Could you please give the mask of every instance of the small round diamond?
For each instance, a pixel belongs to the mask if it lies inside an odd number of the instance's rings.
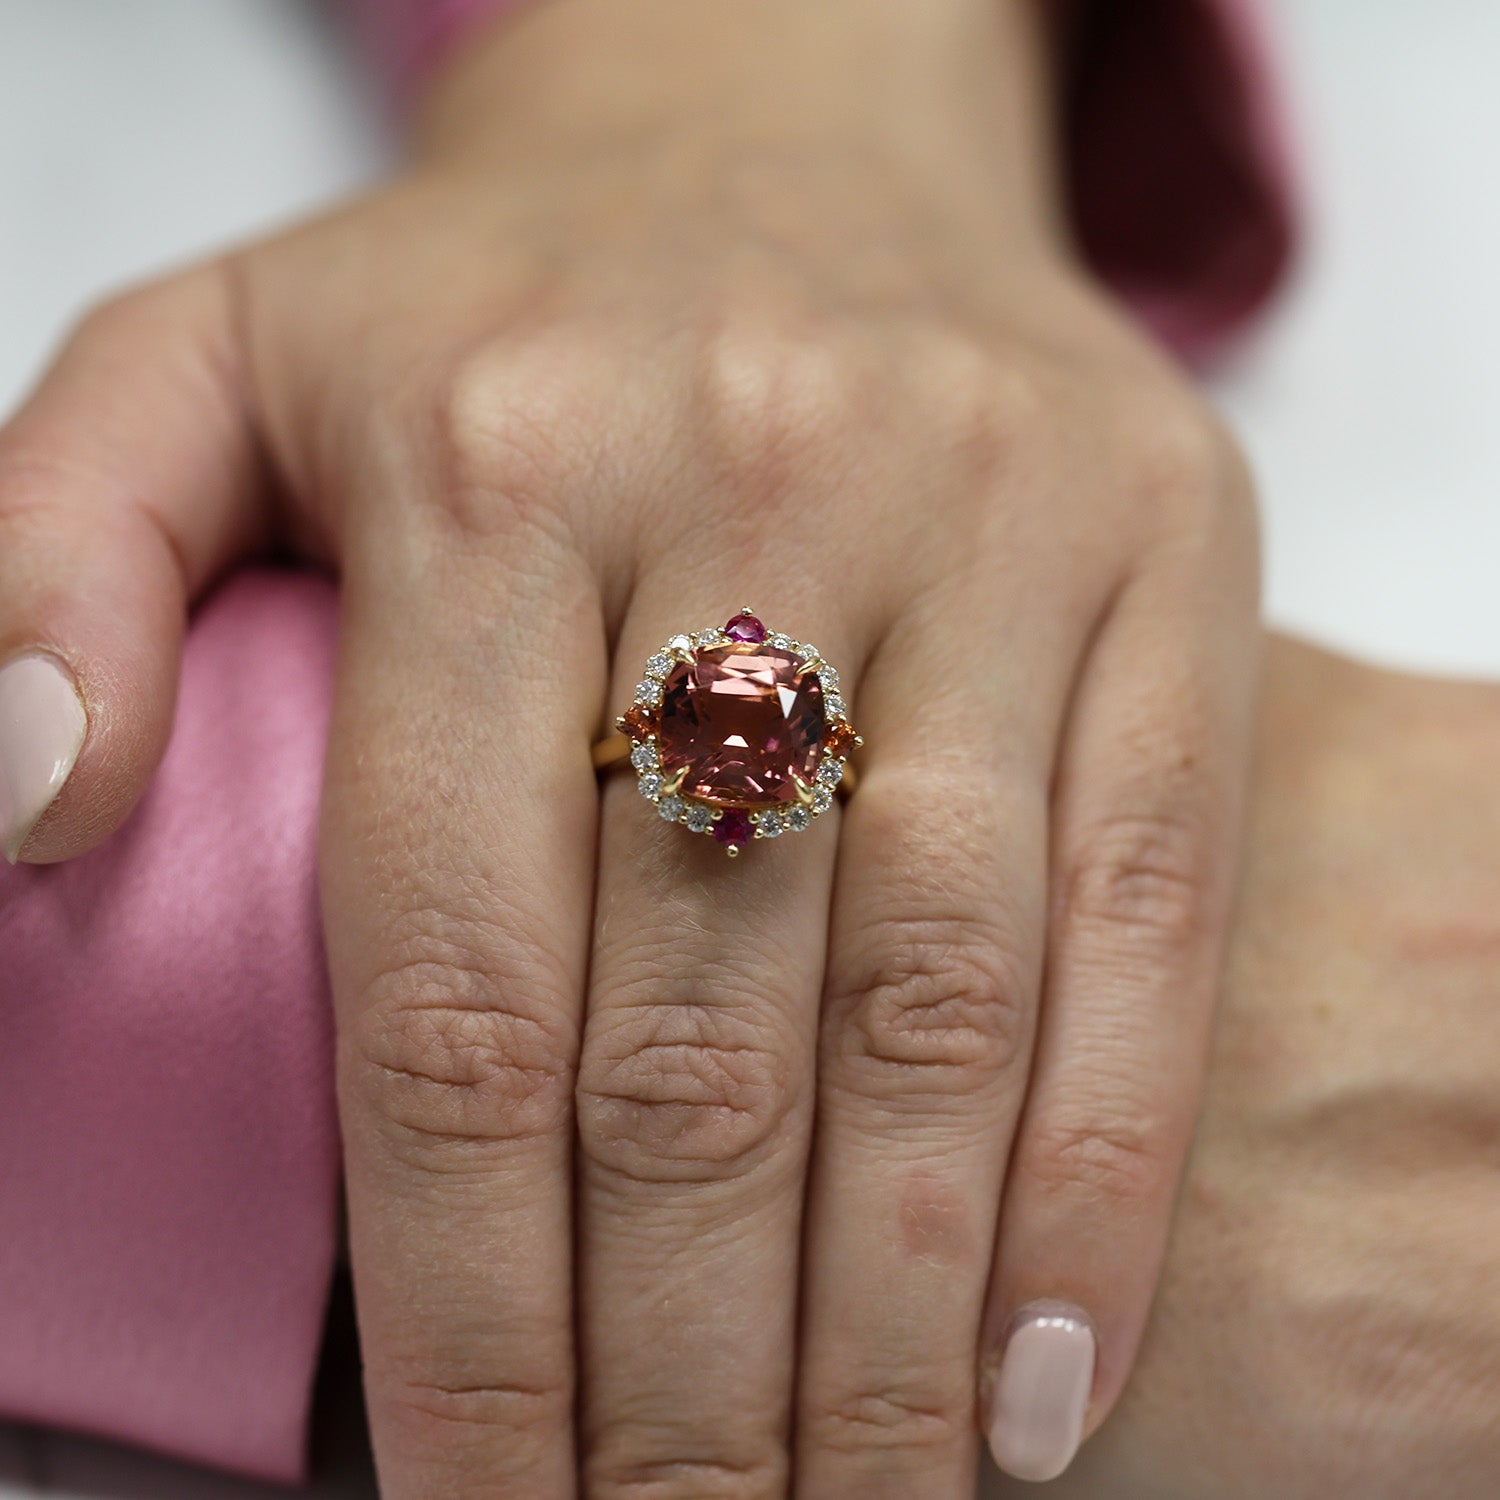
[[[635,694],[635,700],[639,703],[651,705],[659,704],[662,698],[663,690],[661,681],[647,679],[638,684]]]
[[[824,706],[826,715],[831,718],[843,719],[847,716],[846,706],[842,697],[835,693],[828,693],[824,699]]]
[[[835,694],[839,691],[840,681],[838,671],[830,666],[824,666],[818,673],[820,683],[826,692]]]
[[[804,660],[808,660],[820,656],[817,648],[810,643],[803,642],[801,643],[794,643],[793,648],[796,654]]]
[[[657,652],[647,659],[645,671],[648,678],[664,678],[670,670],[673,663],[670,655],[665,652]]]
[[[823,760],[817,771],[817,780],[821,785],[831,788],[836,787],[841,781],[845,767],[842,762],[835,758],[830,757]]]
[[[657,768],[659,761],[658,753],[654,744],[644,743],[634,746],[631,753],[631,762],[636,771],[653,771]]]
[[[705,833],[711,828],[713,821],[711,810],[707,807],[702,805],[694,805],[689,807],[684,820],[686,827],[693,833]]]
[[[787,827],[793,831],[800,832],[806,830],[811,822],[811,815],[807,807],[799,805],[786,810],[785,818]]]
[[[774,633],[769,638],[769,644],[774,648],[779,650],[788,651],[792,649],[794,645],[793,639],[783,633]]]
[[[833,805],[833,795],[827,788],[819,787],[814,792],[812,804],[814,813],[824,813]]]
[[[778,837],[785,830],[780,813],[774,810],[766,810],[761,813],[756,821],[756,826],[760,835],[765,838],[771,838]]]
[[[693,644],[699,648],[709,647],[719,643],[723,632],[717,628],[700,630],[693,637]]]
[[[663,783],[663,779],[661,775],[655,772],[647,772],[639,777],[638,788],[642,795],[649,799],[655,799],[660,793]]]
[[[663,820],[670,822],[676,822],[682,815],[685,805],[680,797],[673,795],[662,797],[658,805],[658,811]]]
[[[668,643],[668,649],[673,652],[682,651],[691,651],[693,643],[689,635],[681,634],[671,638]]]

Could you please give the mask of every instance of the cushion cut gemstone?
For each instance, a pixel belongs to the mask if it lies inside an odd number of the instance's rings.
[[[789,652],[755,642],[740,642],[698,652],[692,663],[679,663],[667,678],[659,712],[658,739],[662,769],[667,776],[685,770],[681,793],[720,806],[762,807],[797,801],[796,777],[812,782],[821,753],[826,726],[822,689],[814,672],[798,677],[798,659]]]

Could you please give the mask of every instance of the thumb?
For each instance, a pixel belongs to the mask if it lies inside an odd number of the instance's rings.
[[[170,731],[187,605],[208,580],[257,541],[265,523],[253,443],[242,398],[228,270],[216,264],[125,295],[103,306],[80,324],[38,389],[0,434],[0,850],[9,861],[50,862],[77,855],[111,832],[135,805],[159,759]]]

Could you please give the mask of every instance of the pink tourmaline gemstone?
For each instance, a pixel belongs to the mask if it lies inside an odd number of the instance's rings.
[[[754,831],[747,812],[737,809],[727,809],[713,828],[713,838],[722,845],[744,845],[752,842]]]
[[[767,632],[762,622],[754,615],[741,613],[729,620],[725,628],[727,635],[734,641],[758,644],[764,642]]]
[[[662,771],[668,776],[685,769],[681,793],[719,806],[762,807],[797,801],[795,776],[813,780],[827,727],[822,692],[815,672],[797,676],[798,661],[791,653],[751,642],[698,651],[692,663],[678,663],[666,680],[657,730]]]

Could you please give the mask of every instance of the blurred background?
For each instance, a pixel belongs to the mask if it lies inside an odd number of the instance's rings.
[[[1268,532],[1268,605],[1274,623],[1368,657],[1411,668],[1500,676],[1500,60],[1500,6],[1493,0],[1273,0],[1309,208],[1306,246],[1296,280],[1262,331],[1212,378],[1212,393],[1244,440],[1259,475]],[[294,217],[380,173],[395,156],[381,102],[316,4],[293,0],[0,0],[0,409],[17,400],[74,314],[106,290]],[[89,1441],[0,1426],[0,1500],[46,1495],[82,1500],[257,1500],[284,1493],[201,1474]],[[329,1370],[321,1429],[319,1500],[371,1497],[347,1358]]]

